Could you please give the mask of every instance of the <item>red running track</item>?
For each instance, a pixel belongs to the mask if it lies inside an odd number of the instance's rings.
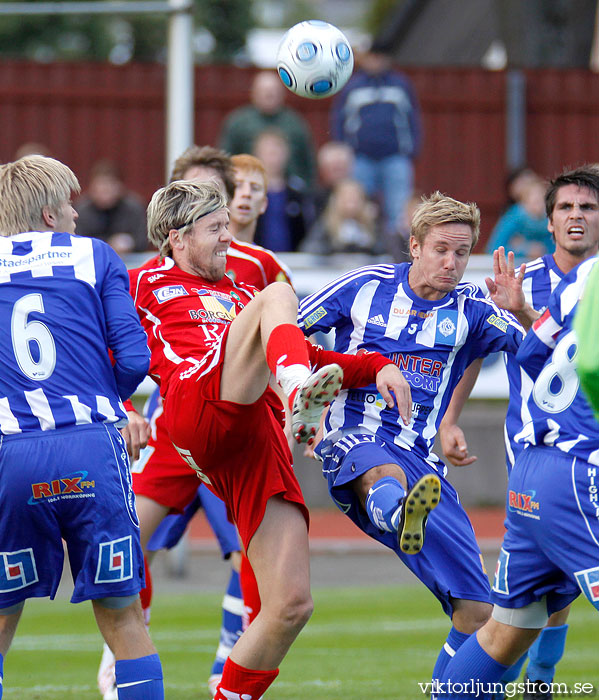
[[[378,546],[376,542],[363,533],[352,521],[336,509],[311,509],[310,539],[312,546],[338,543],[348,545],[365,546],[369,545]],[[505,513],[504,509],[499,507],[490,508],[468,508],[467,511],[473,525],[478,540],[482,547],[487,546],[499,546],[505,530],[503,524]],[[189,533],[193,546],[199,548],[216,546],[215,538],[204,516],[200,513],[192,520]]]

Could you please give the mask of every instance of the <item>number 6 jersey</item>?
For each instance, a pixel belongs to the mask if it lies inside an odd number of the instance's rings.
[[[572,326],[578,302],[581,297],[591,270],[597,262],[597,258],[593,257],[574,268],[559,284],[551,296],[546,311],[535,323],[519,348],[516,359],[535,382],[528,403],[530,421],[524,425],[521,440],[529,444],[552,446],[595,465],[599,465],[599,424],[594,418],[591,408],[582,391],[576,369],[577,338]]]
[[[95,423],[114,423],[119,427],[126,424],[127,418],[121,400],[129,397],[146,374],[149,360],[146,338],[135,312],[128,290],[126,268],[116,253],[105,243],[95,239],[57,232],[29,232],[0,238],[0,356],[2,363],[0,374],[0,435],[44,430]],[[114,365],[110,361],[108,349],[113,353]]]

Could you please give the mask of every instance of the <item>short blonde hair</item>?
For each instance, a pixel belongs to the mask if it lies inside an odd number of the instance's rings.
[[[77,193],[81,190],[77,178],[68,166],[52,158],[40,155],[28,155],[10,163],[0,166],[0,235],[6,237],[13,236],[23,232],[48,230],[43,217],[43,210],[46,206],[52,213],[57,214],[64,203],[70,201],[72,193]]]
[[[184,234],[190,230],[198,219],[220,209],[225,208],[227,204],[225,196],[218,186],[210,182],[202,182],[179,180],[171,183],[155,192],[147,208],[147,221],[148,239],[159,251],[161,256],[170,256],[172,251],[169,239],[169,231],[173,229],[182,230]]]
[[[468,225],[472,232],[471,252],[477,242],[480,234],[480,211],[477,205],[471,202],[465,203],[437,191],[427,197],[423,196],[420,203],[416,208],[413,215],[411,225],[411,234],[421,247],[427,235],[432,227],[445,224],[456,223]]]

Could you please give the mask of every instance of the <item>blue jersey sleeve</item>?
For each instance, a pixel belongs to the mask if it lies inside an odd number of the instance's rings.
[[[327,333],[333,328],[337,327],[340,322],[346,320],[350,314],[353,299],[363,284],[362,280],[352,279],[348,274],[335,280],[320,290],[303,299],[299,305],[298,314],[298,325],[308,337],[317,332]]]
[[[146,375],[149,368],[150,355],[147,343],[147,338],[135,309],[129,290],[129,278],[124,264],[113,250],[101,241],[94,241],[94,247],[102,248],[94,250],[96,259],[104,267],[99,290],[106,320],[107,342],[115,361],[113,369],[119,394],[123,400],[131,396]]]
[[[523,328],[512,314],[498,307],[480,292],[470,297],[468,306],[474,306],[475,313],[467,312],[467,317],[472,318],[474,333],[469,334],[468,348],[470,361],[480,357],[484,357],[495,352],[504,351],[515,354],[523,340],[525,333]]]
[[[552,349],[545,344],[532,329],[527,335],[520,347],[516,356],[517,361],[534,381],[551,355]]]
[[[546,309],[539,319],[534,323],[520,347],[516,356],[517,361],[531,378],[535,380],[555,348],[558,335],[564,327],[564,321],[562,317],[561,300],[561,292],[571,284],[571,277],[569,276],[562,280],[551,295]]]

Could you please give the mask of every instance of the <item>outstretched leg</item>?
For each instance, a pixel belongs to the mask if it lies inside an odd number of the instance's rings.
[[[421,550],[424,540],[426,523],[429,512],[437,506],[441,497],[441,486],[439,478],[433,474],[424,475],[409,490],[404,470],[394,462],[376,466],[364,473],[353,482],[354,490],[373,525],[381,530],[397,533],[399,549],[407,554],[416,554]]]
[[[309,587],[309,560],[307,526],[301,510],[295,505],[278,496],[268,500],[263,520],[251,540],[248,549],[248,556],[257,579],[262,605],[260,612],[236,644],[225,665],[222,680],[216,695],[215,700],[225,700],[233,693],[259,698],[276,678],[278,667],[291,645],[309,618],[313,608]]]

